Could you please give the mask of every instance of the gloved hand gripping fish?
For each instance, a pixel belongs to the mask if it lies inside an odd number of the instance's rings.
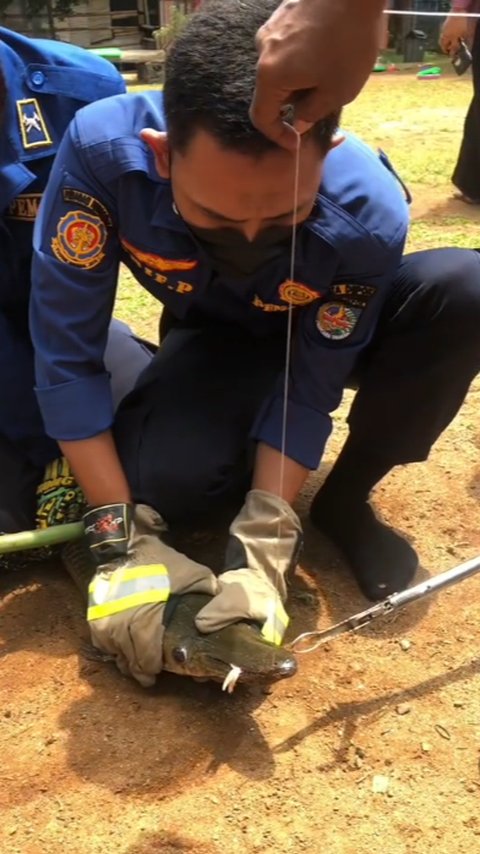
[[[268,642],[262,637],[260,630],[246,622],[239,622],[208,634],[200,633],[195,626],[195,616],[212,598],[203,593],[187,593],[180,596],[171,596],[165,610],[165,631],[163,641],[163,670],[177,674],[222,683],[224,690],[232,693],[237,683],[252,684],[269,684],[294,675],[297,669],[295,656],[285,649]],[[68,543],[62,550],[62,559],[67,570],[86,600],[88,595],[88,588],[95,570],[89,550],[84,541]]]

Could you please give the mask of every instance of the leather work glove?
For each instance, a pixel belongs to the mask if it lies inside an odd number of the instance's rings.
[[[166,530],[166,525],[160,515],[150,506],[117,504],[91,509],[84,516],[86,538],[93,558],[98,568],[90,584],[87,618],[94,646],[112,656],[122,673],[131,675],[144,687],[152,686],[162,667],[162,655],[165,607],[170,594],[198,592],[216,595],[218,581],[210,569],[187,558],[162,542],[161,536]]]
[[[252,620],[261,625],[263,638],[277,645],[281,645],[288,623],[288,617],[283,606],[287,596],[286,573],[296,565],[302,540],[302,532],[299,519],[289,504],[277,496],[261,490],[253,490],[248,493],[242,510],[232,523],[226,558],[226,570],[218,577],[219,593],[197,615],[195,623],[199,631],[209,633],[241,620]]]
[[[62,457],[47,464],[42,481],[37,488],[37,507],[36,522],[37,528],[43,529],[53,526],[80,520],[85,509],[86,503],[82,492],[75,479],[66,459]]]

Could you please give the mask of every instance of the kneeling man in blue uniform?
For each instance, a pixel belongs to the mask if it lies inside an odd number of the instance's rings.
[[[372,151],[354,137],[337,137],[338,114],[327,116],[302,137],[297,208],[293,210],[295,155],[264,139],[247,118],[255,79],[255,32],[278,5],[277,0],[219,0],[194,16],[168,56],[165,90],[112,98],[79,111],[60,148],[36,225],[31,324],[36,356],[37,395],[47,431],[59,444],[86,497],[86,535],[98,568],[90,589],[89,622],[95,645],[115,655],[120,667],[148,686],[160,670],[163,615],[169,595],[195,589],[213,594],[196,619],[199,630],[208,633],[234,621],[249,620],[271,641],[280,644],[287,624],[285,576],[298,557],[302,528],[292,505],[310,471],[318,467],[344,389],[354,377],[359,387],[349,415],[350,437],[311,507],[312,522],[340,548],[364,594],[374,601],[409,585],[418,560],[412,546],[377,518],[368,500],[372,489],[395,465],[426,459],[433,443],[458,411],[480,363],[480,256],[474,251],[439,250],[402,257],[408,224],[407,206],[396,179]],[[159,350],[115,415],[103,357],[120,262],[164,305],[163,337]],[[167,524],[211,518],[238,499],[222,574],[216,579],[209,569],[175,552],[163,542]],[[285,345],[290,306],[292,314],[292,353],[285,383]],[[294,277],[289,270],[293,217],[298,222]]]
[[[28,325],[28,308],[34,222],[51,167],[65,130],[78,109],[94,101],[124,92],[124,80],[111,64],[75,46],[39,39],[30,39],[0,27],[0,119],[2,126],[0,149],[0,368],[1,396],[0,421],[0,533],[9,533],[32,527],[35,519],[37,485],[43,475],[45,464],[59,456],[58,446],[45,432],[34,390],[34,356]],[[114,321],[110,327],[106,359],[109,370],[114,376],[112,391],[116,402],[131,388],[139,371],[149,362],[149,354],[125,325]],[[115,366],[121,362],[121,373]]]

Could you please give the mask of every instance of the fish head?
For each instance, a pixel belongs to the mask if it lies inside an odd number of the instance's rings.
[[[239,622],[208,634],[201,633],[193,626],[192,607],[196,614],[205,603],[205,598],[198,594],[188,594],[181,597],[180,602],[164,639],[164,662],[165,668],[177,673],[204,680],[211,680],[223,683],[233,668],[239,669],[237,684],[270,684],[295,675],[298,667],[295,657],[290,651],[267,642],[262,636],[260,629],[255,625],[245,622]]]

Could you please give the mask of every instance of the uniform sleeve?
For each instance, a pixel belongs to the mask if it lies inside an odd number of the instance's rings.
[[[97,184],[78,138],[77,125],[75,119],[66,133],[56,158],[35,225],[30,308],[30,328],[35,352],[36,394],[48,435],[57,440],[75,440],[89,438],[110,428],[113,420],[113,408],[109,379],[103,361],[107,340],[109,322],[113,311],[119,261],[118,239],[113,228],[112,202],[104,188]]]
[[[286,441],[285,455],[311,470],[317,469],[332,427],[330,414],[338,407],[359,356],[371,341],[379,316],[402,256],[406,228],[402,228],[386,258],[384,252],[380,270],[361,275],[345,284],[337,278],[326,295],[302,310],[295,328],[289,377]],[[282,376],[272,397],[268,400],[260,413],[253,430],[253,438],[279,450],[282,446],[283,404],[284,398]]]

